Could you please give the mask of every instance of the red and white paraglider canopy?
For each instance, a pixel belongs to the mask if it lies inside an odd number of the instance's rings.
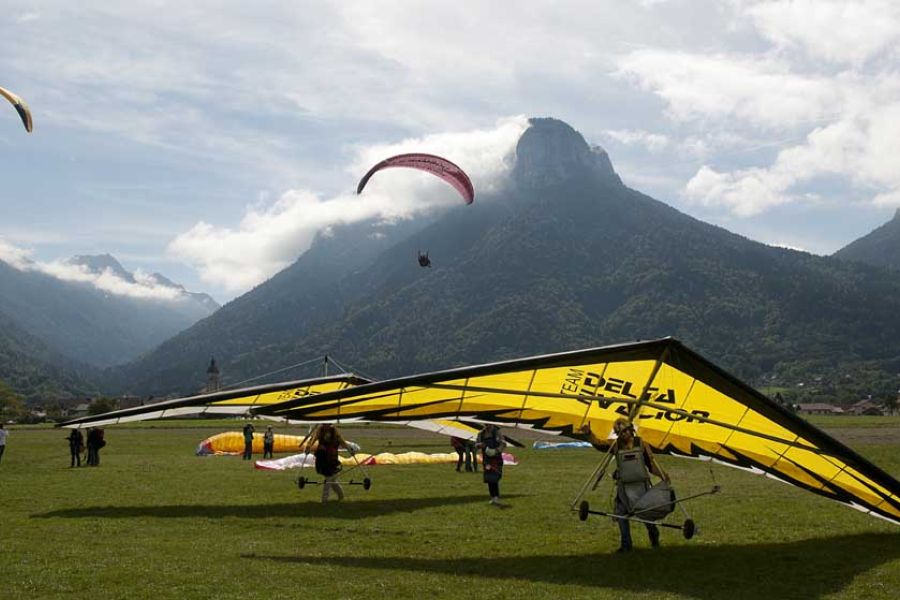
[[[390,157],[378,163],[365,174],[358,184],[357,194],[361,193],[372,176],[383,169],[397,167],[412,168],[430,173],[444,180],[456,189],[464,199],[466,204],[471,204],[474,200],[474,187],[469,177],[459,166],[444,158],[434,155],[422,153],[410,153]]]

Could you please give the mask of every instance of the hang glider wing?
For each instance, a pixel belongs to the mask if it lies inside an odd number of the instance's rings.
[[[465,419],[534,428],[604,445],[616,417],[632,416],[642,439],[658,453],[709,459],[781,480],[900,525],[900,482],[830,436],[775,403],[672,338],[656,340],[535,357],[424,374],[362,385],[351,389],[300,398],[252,409],[253,413],[307,421],[349,422],[361,420],[391,422],[440,419]]]
[[[12,104],[19,116],[27,132],[31,132],[33,128],[33,124],[31,112],[27,104],[22,98],[10,91],[0,87],[0,96],[4,97],[10,104]]]
[[[368,382],[370,380],[348,373],[327,377],[286,382],[224,391],[164,401],[80,418],[61,423],[59,427],[78,428],[112,425],[123,423],[198,415],[250,416],[250,409],[317,394],[341,390]],[[411,420],[400,424],[448,436],[453,436],[474,440],[478,432],[474,427],[451,420]],[[289,423],[309,423],[310,421],[287,419]],[[242,434],[238,433],[240,449],[244,449]],[[262,442],[259,441],[257,452],[262,452]],[[276,442],[280,437],[289,438],[276,433]],[[285,418],[271,417],[282,422]],[[297,449],[295,443],[291,450]]]
[[[443,419],[435,420],[411,420],[401,423],[414,428],[432,432],[438,434],[473,440],[477,437],[479,430],[470,426],[456,421]]]
[[[372,176],[383,169],[392,168],[409,168],[427,172],[449,183],[462,197],[466,204],[471,204],[474,200],[475,193],[473,184],[467,174],[458,166],[452,162],[440,156],[422,153],[411,153],[394,156],[381,161],[371,168],[358,183],[357,194],[361,194]]]
[[[249,416],[251,408],[282,402],[320,393],[336,391],[369,382],[368,380],[348,373],[325,377],[293,381],[218,392],[171,400],[74,419],[60,424],[61,427],[76,428],[109,425],[138,421],[196,415]]]

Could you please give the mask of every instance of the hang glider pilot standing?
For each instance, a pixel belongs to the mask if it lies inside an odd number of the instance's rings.
[[[319,426],[310,444],[316,446],[315,457],[315,466],[317,473],[325,477],[322,496],[322,503],[327,503],[332,487],[340,500],[344,499],[344,491],[337,479],[341,469],[338,452],[341,447],[345,448],[353,455],[354,449],[343,437],[338,429],[332,424],[326,423]]]
[[[627,418],[619,418],[614,422],[613,431],[617,436],[612,449],[616,462],[616,470],[613,475],[616,482],[615,509],[613,514],[623,517],[631,516],[636,502],[651,488],[650,474],[656,475],[669,484],[671,479],[659,466],[650,448],[637,437],[632,423]],[[617,552],[622,553],[632,550],[632,539],[629,518],[616,518],[620,533],[621,543]],[[651,547],[660,547],[660,529],[654,524],[645,522]],[[587,426],[584,431],[593,438],[593,434]]]

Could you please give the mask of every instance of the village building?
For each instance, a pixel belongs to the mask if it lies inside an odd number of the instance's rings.
[[[825,403],[802,403],[798,405],[798,411],[800,414],[815,415],[837,415],[844,414],[844,410],[842,408]]]
[[[850,406],[847,411],[850,414],[859,416],[864,415],[874,415],[881,416],[885,414],[884,408],[881,404],[874,401],[870,397],[859,401]]]
[[[203,393],[212,393],[220,390],[220,372],[216,364],[215,358],[211,357],[210,363],[207,369],[207,381]]]

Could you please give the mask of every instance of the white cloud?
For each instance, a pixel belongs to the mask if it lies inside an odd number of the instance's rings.
[[[804,200],[809,194],[792,194],[791,189],[824,176],[840,176],[860,188],[882,190],[871,195],[874,204],[892,206],[900,203],[900,171],[896,167],[896,158],[900,153],[900,101],[894,104],[873,108],[869,115],[844,118],[826,127],[816,129],[807,136],[805,143],[789,147],[779,152],[774,162],[768,167],[741,169],[721,174],[707,165],[702,167],[686,185],[685,196],[690,200],[706,206],[724,205],[740,216],[755,215],[781,204]]]
[[[806,51],[811,58],[859,66],[900,42],[900,4],[891,0],[855,0],[851,2],[823,0],[777,0],[779,1],[751,3],[744,8],[745,12],[753,21],[759,32],[781,48],[789,50],[798,47]]]
[[[740,216],[752,216],[771,208],[791,201],[786,191],[797,179],[781,173],[775,173],[762,169],[750,169],[726,173],[720,173],[704,165],[688,183],[685,188],[685,194],[688,199],[705,206],[724,205]]]
[[[118,276],[115,272],[108,268],[99,273],[90,272],[85,266],[70,264],[62,260],[52,261],[36,261],[31,259],[32,252],[0,239],[0,260],[21,271],[32,271],[42,273],[63,281],[84,283],[111,294],[140,299],[148,299],[168,301],[176,301],[183,298],[182,291],[176,288],[160,285],[151,277],[140,270],[135,273],[135,282],[127,281]]]
[[[798,126],[842,110],[846,102],[841,89],[832,79],[819,76],[794,74],[787,63],[774,58],[721,55],[704,55],[657,49],[642,49],[622,57],[618,63],[617,76],[631,81],[665,101],[670,117],[677,121],[729,120],[740,119],[744,124],[775,129],[784,129]]]
[[[169,243],[169,254],[196,267],[204,280],[232,291],[243,291],[258,284],[296,260],[298,256],[307,250],[317,234],[327,234],[333,226],[375,219],[389,221],[406,218],[461,201],[454,190],[433,176],[404,169],[390,169],[378,173],[370,181],[363,195],[348,193],[325,199],[308,190],[296,189],[285,191],[274,203],[263,202],[250,206],[236,228],[218,227],[201,221]],[[499,186],[511,168],[515,145],[528,124],[524,116],[501,120],[494,129],[436,134],[392,144],[357,148],[357,157],[346,175],[354,187],[358,178],[380,160],[396,154],[414,151],[442,155],[455,162],[468,173],[476,188],[476,201]]]
[[[0,260],[19,270],[26,270],[30,268],[33,263],[29,257],[30,253],[26,250],[20,248],[0,238]]]
[[[670,143],[669,138],[665,135],[639,130],[605,130],[603,134],[624,145],[637,145],[645,147],[649,152],[658,152],[664,150]]]
[[[782,248],[797,251],[809,253],[811,252],[808,249],[795,245],[786,242],[782,242],[774,242],[767,245],[771,245],[770,246]]]

